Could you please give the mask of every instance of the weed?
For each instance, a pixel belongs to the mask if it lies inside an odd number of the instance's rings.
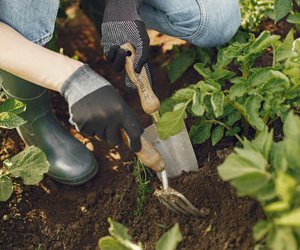
[[[137,196],[136,205],[135,215],[140,217],[143,213],[144,207],[147,202],[150,195],[153,191],[151,187],[149,185],[149,175],[152,175],[150,171],[143,165],[141,161],[137,159],[134,163],[134,169],[133,174],[135,178],[137,184],[138,192]]]

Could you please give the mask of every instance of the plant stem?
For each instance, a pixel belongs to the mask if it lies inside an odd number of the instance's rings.
[[[205,122],[209,123],[216,124],[220,125],[224,127],[228,130],[232,129],[230,128],[232,127],[228,126],[224,123],[220,121],[216,120],[212,119],[214,120],[206,120]],[[243,139],[236,133],[234,135],[238,140],[239,142],[243,143]]]

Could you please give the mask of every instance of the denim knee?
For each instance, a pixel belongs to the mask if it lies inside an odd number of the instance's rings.
[[[240,10],[238,0],[163,0],[143,0],[140,10],[141,17],[149,28],[156,29],[162,33],[177,37],[187,41],[197,46],[204,47],[210,47],[222,45],[230,40],[236,32],[241,22]]]
[[[240,8],[238,0],[224,0],[220,1],[212,0],[198,0],[203,3],[201,3],[200,8],[201,6],[205,9],[201,11],[202,15],[202,26],[204,27],[202,31],[196,32],[193,36],[188,39],[189,42],[197,46],[206,47],[213,47],[222,45],[230,41],[237,31],[241,23],[241,19]]]
[[[37,44],[41,45],[45,45],[51,38],[53,34],[56,16],[59,4],[59,0],[28,0],[24,1],[16,0],[0,0],[0,21],[5,23],[13,28],[29,40]]]

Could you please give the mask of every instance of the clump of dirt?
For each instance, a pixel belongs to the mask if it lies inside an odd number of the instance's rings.
[[[111,217],[128,227],[135,240],[143,242],[145,249],[154,249],[155,243],[162,234],[175,223],[179,223],[180,228],[183,235],[183,240],[178,249],[186,250],[195,249],[252,249],[255,243],[252,238],[252,227],[263,214],[257,203],[249,198],[238,198],[232,188],[218,177],[216,168],[232,149],[233,142],[222,141],[219,146],[212,148],[210,144],[194,146],[199,163],[199,171],[194,173],[187,173],[170,181],[170,186],[182,193],[198,208],[210,208],[210,214],[204,218],[199,218],[177,215],[167,209],[152,195],[146,205],[142,216],[136,216],[134,212],[136,207],[137,189],[133,174],[132,154],[124,145],[117,150],[103,141],[86,138],[75,131],[68,123],[68,115],[66,103],[58,94],[52,92],[53,110],[65,128],[93,152],[99,164],[100,170],[96,177],[88,183],[78,187],[69,187],[56,183],[47,177],[37,186],[23,186],[17,183],[16,191],[8,202],[0,204],[0,249],[95,249],[99,238],[108,235],[108,227],[107,218]],[[81,14],[76,19],[67,22],[58,29],[59,47],[63,47],[66,54],[72,56],[76,54],[85,62],[89,63],[95,70],[111,81],[114,86],[119,88],[121,94],[130,105],[139,115],[140,120],[144,126],[149,125],[150,120],[141,110],[139,100],[136,93],[126,93],[123,87],[122,75],[113,73],[101,54],[99,46],[99,39],[94,28],[86,17]],[[165,98],[178,88],[194,82],[199,77],[190,71],[179,81],[173,85],[169,84],[166,73],[160,67],[169,54],[162,54],[159,47],[153,47],[151,55],[154,62],[154,73],[159,84],[158,91],[160,99]],[[24,145],[13,131],[1,138],[2,147],[7,147],[5,141],[13,141],[11,153],[13,154],[21,150]],[[159,181],[153,177],[150,181],[153,191],[160,186]]]

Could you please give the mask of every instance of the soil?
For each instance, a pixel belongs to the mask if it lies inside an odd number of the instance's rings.
[[[182,193],[197,207],[210,209],[210,214],[204,218],[190,217],[176,214],[166,209],[154,196],[150,196],[144,208],[144,212],[140,217],[135,214],[137,194],[137,185],[134,178],[132,160],[134,156],[125,146],[115,149],[103,141],[85,137],[75,131],[68,123],[67,105],[61,96],[56,93],[52,93],[53,111],[63,126],[74,136],[85,144],[94,154],[100,166],[100,171],[94,179],[80,187],[68,187],[57,183],[46,177],[38,186],[24,186],[16,182],[16,191],[9,201],[0,204],[0,249],[96,249],[99,238],[108,235],[108,225],[107,218],[110,217],[128,227],[135,240],[143,243],[145,249],[154,249],[155,243],[164,232],[178,222],[184,239],[177,248],[182,250],[201,249],[253,249],[255,243],[252,237],[252,227],[259,219],[263,218],[263,214],[258,204],[249,198],[238,198],[232,188],[218,177],[216,168],[232,150],[234,142],[227,140],[223,140],[214,148],[208,142],[194,147],[199,163],[199,172],[187,173],[170,181],[170,186]],[[77,55],[82,61],[90,64],[92,68],[108,79],[137,113],[144,127],[148,126],[151,121],[141,110],[139,100],[136,93],[127,93],[123,87],[122,74],[113,73],[100,51],[100,41],[92,24],[83,14],[79,13],[77,19],[61,22],[57,30],[58,40],[58,46],[64,48],[64,53],[70,56]],[[173,42],[182,44],[183,42],[152,32],[151,40],[165,43],[162,50],[161,44],[152,44],[151,51],[153,69],[158,85],[158,95],[161,100],[168,96],[177,89],[197,81],[200,77],[191,69],[173,85],[169,83],[166,73],[161,66],[171,55],[167,50]],[[24,145],[15,131],[5,131],[1,138],[1,161],[23,149]],[[154,174],[150,181],[153,191],[161,185]]]

